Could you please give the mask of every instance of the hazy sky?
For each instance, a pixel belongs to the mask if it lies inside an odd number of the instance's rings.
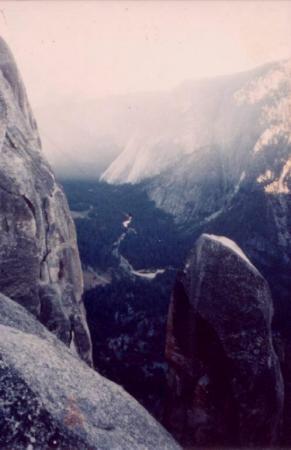
[[[155,1],[151,2],[67,1],[14,2],[0,0],[0,32],[8,42],[16,58],[26,84],[31,102],[35,106],[41,106],[48,102],[59,101],[64,97],[87,98],[138,91],[158,90],[172,87],[185,79],[231,73],[248,69],[266,62],[291,56],[291,1],[198,1]]]

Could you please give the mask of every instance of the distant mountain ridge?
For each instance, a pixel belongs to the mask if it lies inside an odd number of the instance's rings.
[[[280,138],[290,144],[291,60],[269,64],[249,72],[213,79],[185,83],[162,97],[160,105],[154,104],[147,123],[142,123],[137,127],[128,140],[123,151],[117,157],[100,178],[110,183],[134,183],[146,181],[151,198],[162,208],[178,217],[187,214],[187,204],[193,202],[195,187],[206,174],[213,180],[218,179],[222,189],[229,189],[235,191],[245,176],[249,166],[253,164],[257,154],[269,145],[276,144]],[[289,170],[290,163],[287,159],[282,166],[280,173],[284,178]],[[258,174],[259,182],[266,181],[266,173]],[[270,182],[276,181],[274,177],[268,172]],[[208,212],[212,214],[214,208],[210,208]]]
[[[232,90],[238,90],[249,81],[269,71],[274,70],[284,62],[266,64],[251,71],[211,79],[189,80],[182,83],[174,89],[157,92],[146,92],[92,99],[67,98],[62,100],[52,99],[50,104],[40,106],[34,111],[41,131],[45,152],[58,175],[68,178],[97,178],[103,173],[105,180],[111,182],[137,182],[161,173],[168,167],[172,166],[181,155],[191,153],[193,149],[208,143],[209,134],[206,130],[210,121],[216,116],[215,108],[220,111],[225,101],[222,97],[228,98]],[[157,159],[153,165],[152,155]]]

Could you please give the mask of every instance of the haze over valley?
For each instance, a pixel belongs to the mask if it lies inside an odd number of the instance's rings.
[[[0,447],[31,450],[44,448],[108,450],[202,448],[288,448],[291,444],[291,277],[291,3],[282,1],[108,2],[88,1],[44,2],[2,2],[1,6],[0,75],[0,327],[3,338],[0,343]]]

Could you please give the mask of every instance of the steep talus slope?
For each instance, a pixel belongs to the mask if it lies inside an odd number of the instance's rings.
[[[63,191],[57,184],[50,168],[41,153],[40,141],[36,125],[28,103],[25,91],[13,58],[5,43],[1,39],[0,44],[0,274],[0,291],[20,303],[39,318],[46,326],[68,345],[74,345],[83,359],[91,363],[91,346],[81,297],[83,289],[83,283],[74,227]]]
[[[168,381],[169,392],[166,413],[167,425],[187,444],[206,445],[254,446],[263,447],[278,444],[280,437],[280,426],[282,419],[284,388],[279,362],[273,347],[271,324],[273,312],[272,300],[268,284],[237,245],[227,238],[204,234],[198,240],[186,264],[185,269],[177,278],[170,305],[167,334],[166,356],[169,364]]]
[[[0,345],[0,397],[0,447],[4,449],[42,449],[46,448],[67,449],[107,449],[178,449],[179,447],[165,430],[132,398],[120,387],[102,377],[91,369],[75,355],[21,306],[0,294],[0,330],[2,339]]]

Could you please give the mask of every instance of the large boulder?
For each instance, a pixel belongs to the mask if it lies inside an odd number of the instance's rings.
[[[169,392],[167,401],[166,416],[167,426],[188,444],[246,446],[271,446],[278,442],[284,395],[283,384],[279,363],[273,347],[271,325],[273,310],[271,294],[267,282],[235,243],[227,238],[204,234],[198,240],[188,260],[184,271],[177,277],[170,305],[167,334],[166,355],[169,364],[168,381]]]
[[[0,294],[0,331],[1,335],[0,350],[0,448],[5,449],[16,449],[39,450],[52,448],[68,450],[72,449],[85,450],[159,449],[176,450],[180,448],[171,437],[143,408],[120,387],[107,380],[94,371],[52,334],[21,306]]]
[[[0,275],[0,291],[21,304],[36,316],[67,345],[74,345],[83,359],[91,364],[91,345],[82,301],[83,283],[74,225],[69,213],[67,202],[62,190],[56,182],[51,169],[41,153],[41,145],[35,121],[28,103],[26,93],[13,58],[4,41],[0,37]]]

